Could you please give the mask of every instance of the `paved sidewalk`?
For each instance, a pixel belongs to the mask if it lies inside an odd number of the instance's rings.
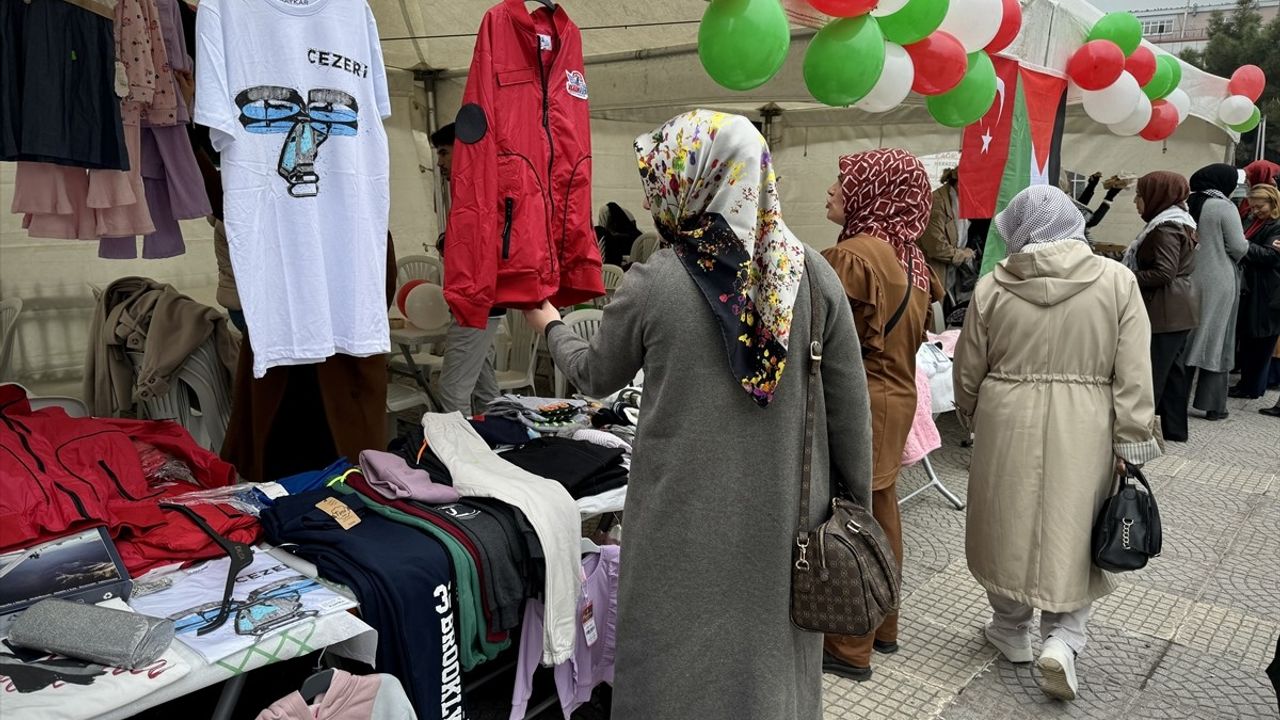
[[[1089,645],[1077,663],[1082,692],[1073,704],[1050,700],[1039,690],[1031,666],[1008,664],[982,637],[981,627],[989,615],[984,592],[968,572],[964,555],[965,512],[956,510],[931,489],[904,506],[905,562],[900,654],[876,657],[875,678],[862,684],[826,676],[827,719],[1028,720],[1034,718],[1123,718],[1127,720],[1232,720],[1280,718],[1275,695],[1264,673],[1280,635],[1280,421],[1256,413],[1276,402],[1275,392],[1260,401],[1230,401],[1230,419],[1216,423],[1193,419],[1189,444],[1170,444],[1169,455],[1147,467],[1164,521],[1164,553],[1142,571],[1123,575],[1121,588],[1095,605]],[[953,491],[964,497],[970,451],[959,448],[962,432],[951,414],[938,421],[946,446],[931,456],[936,472]],[[926,481],[918,466],[905,473],[900,491],[903,496]]]

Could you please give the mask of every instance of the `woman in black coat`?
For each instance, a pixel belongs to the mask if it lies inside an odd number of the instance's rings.
[[[1269,366],[1280,335],[1280,253],[1273,245],[1280,237],[1280,189],[1272,185],[1256,185],[1249,192],[1248,199],[1252,212],[1246,220],[1246,236],[1250,244],[1246,255],[1241,262],[1243,272],[1242,293],[1237,329],[1241,381],[1229,393],[1232,398],[1258,399],[1265,393]]]

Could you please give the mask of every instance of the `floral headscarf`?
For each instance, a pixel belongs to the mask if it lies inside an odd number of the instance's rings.
[[[746,117],[698,110],[676,117],[635,142],[644,189],[660,236],[674,251],[710,305],[723,332],[731,372],[759,407],[769,406],[785,366],[793,311],[805,265],[804,247],[783,223],[771,156],[765,140]]]
[[[901,265],[912,276],[914,285],[928,293],[931,285],[929,267],[917,242],[928,226],[932,204],[932,193],[927,173],[919,159],[907,151],[899,149],[879,149],[841,157],[839,161],[839,175],[846,217],[840,240],[864,234],[882,239],[893,247]]]

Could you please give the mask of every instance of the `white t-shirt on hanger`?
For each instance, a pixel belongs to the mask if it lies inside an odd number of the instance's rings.
[[[214,145],[221,154],[225,222],[232,263],[254,353],[254,376],[261,378],[271,366],[317,363],[337,353],[361,357],[390,352],[385,293],[387,232],[389,208],[389,154],[383,120],[392,112],[374,15],[365,0],[201,0],[197,15],[197,76],[195,122],[210,127]]]

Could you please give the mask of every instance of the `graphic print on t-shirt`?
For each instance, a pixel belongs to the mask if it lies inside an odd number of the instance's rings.
[[[356,136],[358,128],[358,104],[353,96],[340,90],[321,88],[310,90],[305,103],[300,92],[292,88],[264,85],[246,89],[237,94],[235,101],[241,112],[238,120],[248,132],[259,134],[286,134],[277,164],[277,173],[287,182],[289,195],[295,198],[315,197],[319,192],[319,176],[316,166],[320,146],[332,135]]]

